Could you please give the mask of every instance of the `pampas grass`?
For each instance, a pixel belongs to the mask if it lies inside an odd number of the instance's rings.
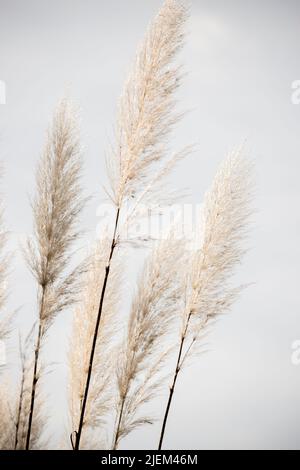
[[[77,227],[79,214],[82,210],[85,201],[82,195],[80,181],[82,166],[78,133],[74,112],[71,105],[66,100],[62,100],[57,109],[54,117],[52,127],[49,132],[46,146],[38,167],[36,178],[36,194],[33,204],[35,231],[35,238],[28,241],[27,260],[38,285],[38,330],[35,348],[35,354],[32,378],[31,396],[26,443],[26,449],[29,449],[36,393],[40,374],[39,356],[45,335],[58,313],[74,303],[79,286],[80,271],[78,267],[66,274],[70,259],[70,249],[80,234]]]
[[[114,258],[107,288],[107,295],[104,303],[101,327],[95,353],[92,381],[90,391],[90,399],[86,410],[81,444],[83,449],[100,446],[101,442],[107,448],[106,436],[103,430],[107,425],[107,420],[111,411],[111,403],[116,392],[116,383],[114,379],[114,369],[115,363],[114,359],[116,352],[114,339],[120,327],[120,286],[122,279],[122,258],[120,254]],[[81,302],[75,308],[73,316],[72,332],[69,353],[70,380],[69,385],[70,409],[72,430],[77,429],[79,424],[82,403],[89,366],[90,352],[90,342],[93,335],[98,309],[99,290],[103,284],[105,273],[105,268],[110,247],[110,240],[106,237],[96,243],[87,261],[88,268],[84,276],[82,298]],[[71,437],[72,446],[75,444],[73,430]]]
[[[120,100],[116,134],[116,144],[107,161],[111,185],[111,198],[115,204],[116,208],[120,209],[125,199],[134,197],[141,201],[154,203],[154,196],[158,183],[169,173],[181,154],[170,155],[167,143],[167,138],[175,125],[182,116],[175,111],[175,94],[181,83],[182,75],[180,66],[173,63],[183,44],[184,36],[184,27],[187,17],[187,9],[177,0],[166,0],[157,16],[149,27],[144,40],[140,47],[130,75],[126,83]]]
[[[119,396],[117,403],[117,409],[113,448],[117,448],[121,439],[143,424],[151,423],[152,419],[147,416],[138,414],[141,408],[151,400],[164,384],[160,373],[169,352],[169,348],[167,339],[177,311],[183,300],[183,281],[182,277],[183,271],[177,269],[177,264],[173,262],[176,257],[178,263],[184,263],[184,246],[181,241],[169,238],[158,243],[154,248],[148,260],[140,277],[138,288],[132,304],[126,337],[120,351],[117,369],[117,377]]]
[[[228,310],[242,288],[232,288],[229,283],[235,267],[240,264],[244,251],[243,245],[251,212],[250,203],[252,194],[251,187],[251,164],[238,151],[233,154],[221,165],[213,182],[212,187],[205,197],[203,211],[202,244],[192,255],[190,259],[190,265],[186,280],[185,308],[182,312],[182,325],[177,359],[168,401],[163,421],[159,444],[159,450],[162,447],[167,421],[179,373],[187,360],[196,350],[198,344],[202,337],[202,333],[211,319],[215,318]]]
[[[28,420],[28,415],[30,407],[30,394],[32,362],[30,358],[32,337],[33,329],[28,335],[24,342],[19,335],[20,369],[18,375],[17,385],[11,381],[6,370],[5,378],[0,385],[0,418],[2,427],[0,437],[0,449],[17,450],[24,450],[26,446],[26,440]],[[40,421],[36,420],[33,426],[32,433],[32,437],[31,442],[34,447],[37,443],[42,429]]]
[[[34,365],[34,357],[32,357],[32,350],[34,346],[35,334],[35,324],[31,329],[24,340],[19,335],[19,353],[20,359],[18,381],[16,391],[16,401],[14,413],[15,432],[14,433],[14,450],[25,450],[26,448],[28,429],[28,417],[30,412],[32,387],[32,372]],[[35,398],[34,417],[31,429],[31,440],[30,438],[31,449],[40,449],[45,445],[46,441],[42,437],[46,424],[45,414],[43,410],[44,406],[44,394],[39,392]]]
[[[25,340],[20,341],[20,369],[16,386],[4,380],[0,383],[0,449],[41,449],[47,447],[45,436],[48,422],[46,412],[48,401],[46,382],[41,385],[41,378],[46,376],[43,349],[52,326],[61,312],[69,309],[71,330],[65,338],[68,343],[66,363],[68,367],[66,389],[69,420],[66,433],[69,449],[118,449],[123,439],[134,431],[155,421],[149,406],[170,380],[171,385],[160,434],[159,450],[163,444],[168,418],[180,372],[190,358],[201,352],[204,337],[212,320],[229,310],[243,287],[232,287],[231,278],[245,251],[243,246],[250,216],[251,187],[251,166],[240,151],[231,154],[220,167],[210,189],[205,196],[202,213],[201,244],[193,246],[184,239],[177,239],[172,230],[165,239],[153,240],[151,234],[145,236],[148,254],[140,270],[136,287],[132,289],[126,272],[133,259],[134,243],[123,235],[135,222],[140,222],[148,210],[152,213],[175,200],[181,194],[166,191],[166,178],[177,164],[189,151],[188,147],[175,154],[170,152],[170,135],[181,115],[176,108],[176,92],[182,80],[181,68],[174,62],[183,44],[187,10],[179,0],[165,0],[158,14],[148,28],[120,98],[114,144],[107,156],[107,163],[110,185],[106,192],[113,203],[115,216],[111,227],[106,227],[81,264],[76,265],[72,251],[80,235],[79,218],[85,202],[81,187],[82,163],[78,129],[73,108],[67,100],[62,100],[56,110],[36,175],[36,194],[32,204],[34,219],[34,236],[27,242],[26,258],[37,285],[37,318]],[[0,209],[0,341],[12,327],[11,321],[4,321],[3,311],[6,303],[8,260],[5,249],[7,235],[3,227],[2,214]]]
[[[114,252],[119,240],[119,227],[120,213],[125,201],[131,198],[136,198],[138,202],[148,202],[151,194],[153,199],[159,183],[167,175],[178,160],[184,156],[185,152],[169,157],[165,142],[168,135],[180,116],[174,113],[174,94],[180,84],[180,72],[178,66],[173,65],[174,59],[183,42],[183,28],[186,18],[186,10],[179,2],[172,0],[166,0],[156,18],[150,26],[136,59],[132,72],[127,82],[120,100],[118,123],[116,135],[117,139],[115,148],[107,161],[111,184],[110,196],[116,207],[116,215],[111,246],[109,252],[102,286],[99,291],[99,307],[91,347],[89,364],[78,429],[75,432],[76,439],[75,450],[79,450],[84,421],[88,400],[101,319]]]
[[[1,422],[0,445],[0,450],[9,450],[14,449],[14,431],[15,433],[14,422],[13,409],[15,405],[12,402],[14,399],[13,389],[9,380],[3,380],[0,384],[0,418]]]

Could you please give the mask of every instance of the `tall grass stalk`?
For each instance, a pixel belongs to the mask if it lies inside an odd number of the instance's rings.
[[[173,65],[174,59],[183,43],[183,28],[186,18],[186,10],[178,0],[165,0],[160,12],[152,23],[140,48],[130,76],[126,84],[120,101],[116,136],[118,140],[107,161],[111,184],[110,197],[116,206],[116,214],[111,245],[105,269],[105,274],[100,294],[99,307],[91,346],[89,364],[81,410],[78,428],[75,432],[76,439],[74,449],[79,449],[87,406],[102,313],[113,255],[119,242],[119,228],[120,214],[125,201],[135,199],[137,203],[135,207],[142,202],[154,201],[160,181],[168,174],[179,159],[184,156],[184,152],[170,156],[166,143],[167,137],[180,116],[174,112],[174,95],[181,81],[180,67]]]
[[[49,132],[44,152],[39,164],[36,176],[36,194],[33,204],[35,231],[35,236],[33,240],[29,240],[27,250],[27,260],[38,284],[38,330],[35,345],[28,424],[25,449],[30,449],[30,443],[38,383],[40,378],[40,355],[46,333],[59,312],[68,307],[76,300],[79,279],[81,273],[78,267],[66,273],[70,260],[70,250],[74,242],[78,239],[80,232],[77,227],[79,215],[85,203],[82,193],[80,183],[82,164],[78,130],[74,111],[68,100],[62,100],[59,105],[54,116],[52,127]]]
[[[205,197],[203,212],[202,243],[199,249],[192,254],[190,261],[190,266],[186,280],[185,308],[183,309],[181,334],[176,363],[162,425],[158,449],[162,448],[168,418],[179,374],[188,358],[197,351],[196,345],[200,343],[201,338],[211,319],[215,318],[227,311],[236,298],[241,288],[232,288],[229,283],[235,267],[240,264],[244,251],[243,244],[247,231],[251,211],[250,204],[252,192],[251,164],[240,155],[240,150],[230,156],[220,167],[210,190]]]

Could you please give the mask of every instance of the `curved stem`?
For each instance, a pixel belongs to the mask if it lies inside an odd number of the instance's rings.
[[[94,359],[100,324],[105,296],[107,285],[111,264],[111,262],[116,245],[116,238],[119,219],[120,212],[120,208],[118,208],[116,216],[114,232],[108,262],[105,271],[105,275],[102,288],[98,312],[96,322],[93,338],[91,351],[89,361],[89,365],[82,404],[80,416],[78,429],[76,433],[76,440],[74,450],[79,450],[81,437],[84,424],[84,420],[88,398],[89,391]]]
[[[38,334],[37,342],[35,350],[35,356],[33,376],[31,391],[30,408],[27,433],[26,440],[26,444],[25,449],[29,451],[30,445],[30,441],[32,426],[33,417],[35,401],[36,393],[36,387],[38,380],[38,365],[40,349],[41,345],[42,333],[42,323],[40,319]],[[45,291],[43,290],[42,305],[43,307]]]
[[[22,375],[20,388],[18,405],[17,412],[17,416],[15,430],[15,439],[14,450],[17,450],[18,446],[19,438],[19,433],[21,417],[23,401],[24,394],[25,374],[25,359],[22,354],[21,340],[19,337],[19,341],[20,345],[19,347],[22,364]]]
[[[118,422],[116,429],[114,442],[113,449],[113,450],[117,450],[119,438],[120,436],[120,428],[122,420],[124,407],[125,403],[125,397],[124,397],[121,404],[119,413]]]
[[[190,312],[187,319],[186,325],[183,332],[181,339],[177,360],[172,383],[170,390],[167,404],[164,416],[160,437],[159,443],[158,450],[161,450],[164,438],[167,423],[171,405],[179,372],[181,368],[181,361],[183,350],[185,340],[191,316],[191,312]]]

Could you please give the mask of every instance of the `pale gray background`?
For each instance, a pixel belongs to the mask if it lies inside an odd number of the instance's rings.
[[[244,263],[238,281],[256,282],[242,296],[230,315],[220,320],[210,338],[211,353],[201,358],[180,378],[165,442],[167,448],[300,448],[300,368],[291,364],[291,343],[300,338],[299,286],[299,205],[300,107],[291,103],[291,83],[300,77],[299,51],[300,33],[300,4],[298,0],[192,0],[188,40],[182,56],[188,75],[181,93],[181,109],[192,109],[176,134],[175,145],[199,142],[197,154],[183,164],[174,177],[174,184],[191,187],[193,202],[201,200],[204,191],[209,185],[217,165],[230,149],[246,139],[248,152],[256,162],[257,188],[255,225],[251,237],[251,251]],[[46,128],[55,105],[67,87],[82,109],[82,124],[86,166],[85,184],[96,196],[85,213],[83,226],[93,234],[96,223],[96,208],[102,195],[101,184],[105,182],[104,153],[112,132],[117,98],[135,51],[147,24],[160,5],[160,0],[139,1],[135,0],[0,0],[0,79],[5,80],[7,88],[7,105],[0,105],[0,155],[6,169],[2,190],[6,200],[6,223],[11,232],[11,248],[17,248],[25,233],[30,233],[32,220],[28,197],[33,191],[33,170],[43,144]],[[35,288],[20,255],[16,253],[12,278],[10,304],[15,308],[21,306],[21,317],[26,323],[34,312]],[[156,448],[158,426],[136,432],[123,444],[124,448]],[[64,332],[61,327],[49,347],[49,354],[56,362],[64,340]],[[52,376],[54,400],[61,401],[58,383],[63,380],[64,366],[59,364]],[[65,419],[59,405],[52,418],[58,431]]]

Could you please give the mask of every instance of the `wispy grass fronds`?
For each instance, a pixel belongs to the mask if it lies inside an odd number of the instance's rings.
[[[13,403],[14,397],[13,388],[10,381],[2,379],[0,385],[0,421],[1,425],[0,440],[0,450],[12,450],[14,447],[15,426],[14,423],[14,410],[15,404]]]
[[[114,376],[116,340],[121,320],[119,313],[121,308],[120,301],[122,270],[121,256],[117,255],[114,259],[107,288],[107,293],[104,304],[101,326],[95,354],[93,372],[91,379],[89,398],[86,408],[81,445],[82,448],[91,448],[92,441],[96,441],[99,449],[100,439],[104,442],[106,438],[102,430],[107,425],[106,420],[111,412],[111,406],[113,397],[116,392],[116,381]],[[78,428],[89,366],[91,339],[94,332],[99,303],[99,292],[102,286],[105,274],[105,269],[110,247],[110,241],[107,237],[98,241],[93,252],[89,258],[87,271],[84,276],[82,300],[76,307],[74,312],[72,334],[69,355],[70,376],[69,389],[71,422],[73,431]],[[75,432],[71,437],[72,443],[75,443]]]
[[[36,178],[36,194],[33,204],[35,231],[35,239],[28,242],[27,259],[38,284],[38,331],[35,349],[31,397],[26,448],[29,449],[37,383],[40,377],[39,357],[44,337],[49,327],[58,313],[75,301],[78,288],[77,284],[80,277],[80,269],[76,268],[70,273],[66,273],[70,259],[70,249],[79,236],[78,225],[78,217],[84,205],[85,200],[82,196],[80,181],[82,166],[78,129],[73,108],[66,100],[62,100],[57,109],[54,117],[52,127],[49,132],[46,146],[38,167]]]
[[[163,379],[160,373],[170,349],[166,341],[172,324],[178,313],[178,309],[183,308],[184,244],[180,241],[169,238],[158,243],[145,266],[144,270],[140,278],[137,292],[133,301],[131,311],[127,333],[118,363],[117,372],[119,395],[117,405],[116,422],[113,448],[117,448],[121,439],[141,425],[153,422],[150,418],[140,413],[142,407],[156,395],[163,383]]]
[[[112,198],[117,207],[121,207],[124,198],[138,197],[142,194],[153,202],[153,193],[157,189],[156,185],[171,171],[178,158],[183,157],[185,152],[174,155],[170,155],[167,143],[168,136],[182,115],[175,112],[175,93],[180,85],[182,76],[180,67],[174,64],[174,60],[183,44],[184,34],[184,27],[187,17],[186,8],[178,0],[166,0],[157,16],[149,27],[144,40],[140,47],[130,75],[127,81],[120,100],[116,135],[117,141],[114,148],[113,155],[109,155],[107,162],[111,183]]]
[[[80,235],[78,228],[78,217],[83,208],[85,200],[82,196],[80,181],[82,166],[81,152],[79,140],[79,133],[74,109],[66,100],[62,100],[56,110],[52,126],[48,134],[47,143],[36,174],[36,195],[33,205],[35,232],[34,240],[29,241],[27,259],[43,295],[40,316],[45,328],[49,327],[58,312],[73,303],[77,276],[77,269],[66,275],[64,274],[70,260],[70,248]]]
[[[17,390],[18,394],[17,398],[15,418],[15,431],[14,450],[27,450],[28,418],[31,408],[32,384],[32,373],[33,365],[32,361],[28,361],[22,371],[19,381],[19,385]],[[35,396],[34,409],[34,418],[31,425],[30,444],[30,450],[42,450],[46,448],[48,441],[45,437],[46,433],[46,422],[48,417],[45,405],[47,401],[45,394],[38,390]],[[40,369],[40,376],[42,374],[43,369]]]
[[[17,450],[24,450],[26,447],[26,442],[28,423],[28,418],[30,410],[31,398],[31,391],[32,381],[31,372],[33,369],[33,359],[31,356],[32,348],[34,341],[35,326],[34,325],[23,342],[21,336],[19,336],[19,345],[20,369],[17,388],[15,390],[16,402],[15,406],[14,419],[15,426],[14,449]],[[42,400],[40,394],[35,402],[35,418],[32,424],[31,435],[31,449],[39,449],[41,442],[41,435],[43,431],[44,421],[44,416],[41,411],[42,405]]]
[[[32,362],[29,357],[30,343],[26,340],[24,345],[21,345],[21,366],[17,381],[17,385],[12,382],[7,374],[1,381],[0,390],[0,420],[1,424],[0,441],[0,450],[24,450],[26,447],[26,442],[28,423],[28,415],[30,410],[31,394],[31,380]],[[41,435],[44,423],[41,411],[42,400],[37,400],[35,408],[35,419],[32,426],[31,437],[31,447],[34,449],[40,449]]]
[[[174,95],[180,83],[181,75],[180,68],[172,63],[183,43],[183,28],[187,15],[185,9],[178,0],[165,0],[160,12],[150,26],[136,59],[132,73],[129,78],[120,101],[116,140],[113,152],[109,156],[107,163],[111,184],[111,198],[114,202],[116,207],[116,214],[111,245],[105,270],[105,274],[102,286],[99,291],[99,308],[91,346],[89,365],[78,430],[76,432],[76,439],[75,450],[79,449],[92,375],[98,335],[112,258],[116,247],[119,241],[119,227],[120,213],[125,200],[137,198],[138,202],[149,202],[151,194],[153,200],[158,184],[172,169],[176,162],[185,152],[170,157],[166,143],[167,137],[180,116],[175,113],[175,104]]]
[[[191,256],[190,269],[187,277],[186,290],[186,303],[183,312],[181,335],[177,360],[162,428],[159,445],[160,450],[163,442],[164,433],[178,375],[188,357],[198,350],[195,347],[201,338],[203,330],[211,319],[215,318],[228,310],[242,288],[232,288],[229,282],[235,268],[241,261],[245,251],[243,244],[247,232],[251,208],[252,186],[251,169],[252,165],[240,155],[239,150],[226,159],[219,169],[210,190],[205,196],[203,212],[202,243],[200,248]]]
[[[229,308],[242,288],[231,286],[230,281],[236,266],[240,264],[246,251],[244,244],[248,231],[250,217],[252,213],[251,202],[253,195],[252,164],[240,154],[240,151],[236,151],[221,165],[213,182],[211,190],[205,196],[203,211],[203,226],[202,245],[192,258],[190,271],[188,277],[188,296],[183,321],[183,331],[186,331],[193,343],[197,342],[198,335],[206,321],[223,313]]]

